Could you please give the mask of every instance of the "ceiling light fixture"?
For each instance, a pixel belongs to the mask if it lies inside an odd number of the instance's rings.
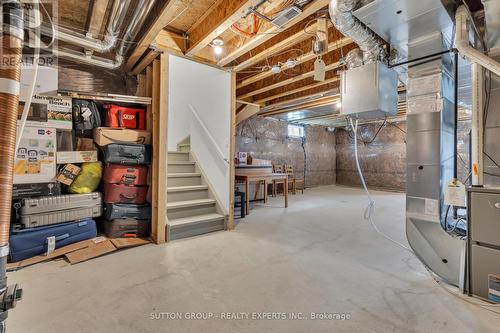
[[[223,49],[222,46],[224,45],[224,41],[222,39],[218,38],[215,38],[210,45],[212,46],[213,50],[216,55],[220,55],[223,53]]]
[[[289,69],[290,69],[294,68],[297,64],[297,60],[292,58],[291,58],[286,61],[285,66]]]
[[[281,67],[279,65],[275,65],[273,66],[272,66],[270,70],[271,70],[272,73],[277,74],[281,72]]]

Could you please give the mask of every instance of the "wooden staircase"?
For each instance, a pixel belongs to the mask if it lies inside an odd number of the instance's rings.
[[[168,153],[167,213],[168,220],[167,227],[167,241],[179,239],[194,236],[225,229],[226,218],[223,213],[210,187],[206,181],[200,169],[191,156],[189,143],[184,142],[178,145],[178,151],[173,151]]]

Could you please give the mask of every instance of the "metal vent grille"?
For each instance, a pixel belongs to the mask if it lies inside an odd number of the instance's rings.
[[[285,25],[290,21],[302,13],[302,10],[295,6],[290,7],[285,9],[276,16],[272,21],[273,24],[278,27],[281,28]]]

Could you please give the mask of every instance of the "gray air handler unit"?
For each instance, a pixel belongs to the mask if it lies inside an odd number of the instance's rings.
[[[444,191],[448,182],[454,177],[454,131],[455,121],[453,63],[449,52],[433,61],[411,67],[408,71],[407,100],[407,185],[406,230],[408,242],[415,253],[424,264],[449,283],[458,286],[463,284],[463,276],[465,249],[465,242],[448,234],[442,226],[447,216],[448,209],[444,202]],[[417,58],[427,54],[432,54],[432,50],[442,49],[444,45],[442,35],[438,33],[409,44],[409,58]]]
[[[350,116],[354,118],[369,119],[382,118],[397,114],[398,94],[398,75],[396,71],[379,61],[375,61],[361,66],[348,69],[341,74],[341,114]]]

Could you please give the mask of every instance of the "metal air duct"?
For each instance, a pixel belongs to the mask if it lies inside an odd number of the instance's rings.
[[[53,32],[55,38],[61,41],[75,45],[80,46],[85,49],[95,51],[99,53],[105,53],[111,51],[116,47],[121,28],[131,1],[132,0],[115,0],[111,9],[105,36],[102,40],[94,38],[93,36],[83,35],[63,27],[58,27],[53,31],[52,27],[44,25],[41,30],[44,35],[51,35]]]
[[[363,59],[365,64],[376,62],[384,53],[382,41],[380,39],[375,33],[366,27],[358,19],[353,16],[353,11],[359,1],[357,0],[331,0],[329,4],[329,11],[332,22],[339,31],[347,37],[351,38],[360,48],[363,52]]]
[[[5,321],[7,317],[7,311],[15,306],[16,301],[21,297],[21,291],[17,285],[7,286],[6,269],[7,257],[9,253],[9,234],[12,200],[13,175],[15,152],[18,110],[19,104],[20,82],[22,51],[24,35],[23,30],[23,10],[19,1],[7,0],[0,1],[2,12],[2,18],[0,34],[1,40],[1,45],[0,88],[0,132],[0,177],[0,224],[0,332],[5,332]]]
[[[133,40],[139,31],[152,8],[156,0],[140,0],[134,12],[130,23],[126,29],[123,37],[117,49],[114,60],[94,56],[90,56],[84,53],[68,49],[58,49],[53,51],[55,55],[77,62],[79,62],[97,66],[109,69],[115,69],[120,68],[123,63],[124,58]]]

